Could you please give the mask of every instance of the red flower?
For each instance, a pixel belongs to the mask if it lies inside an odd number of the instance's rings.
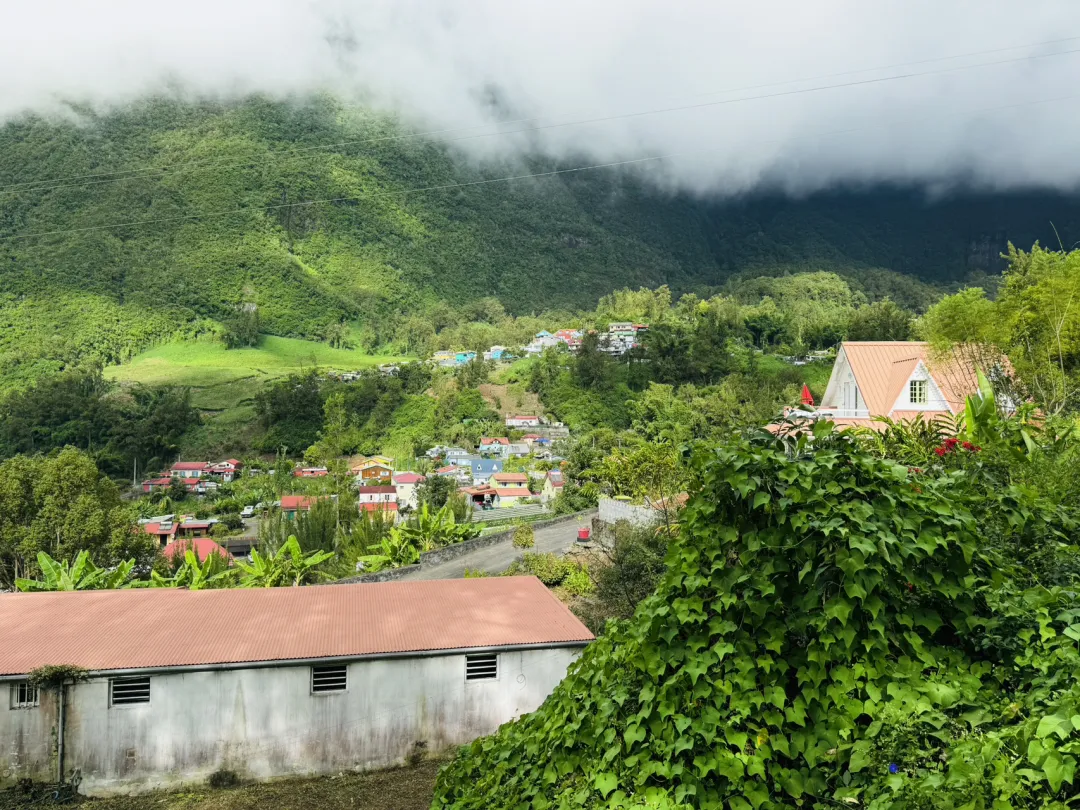
[[[937,447],[934,451],[939,457],[943,457],[947,452],[946,448],[942,447]]]
[[[944,442],[944,446],[947,451],[952,451],[959,444],[959,440],[955,438],[947,438]]]
[[[908,581],[907,586],[909,592],[913,592],[914,591],[914,587],[913,583],[909,582]]]

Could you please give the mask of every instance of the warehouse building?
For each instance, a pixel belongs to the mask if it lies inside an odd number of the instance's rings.
[[[158,589],[0,595],[0,687],[9,701],[0,711],[0,788],[24,779],[55,782],[58,768],[67,776],[77,769],[85,795],[130,793],[204,782],[217,771],[231,771],[246,779],[373,769],[468,742],[541,705],[593,635],[535,578],[500,578],[260,589],[188,590]],[[32,687],[27,675],[46,665],[75,665],[87,671],[88,679],[57,689]]]

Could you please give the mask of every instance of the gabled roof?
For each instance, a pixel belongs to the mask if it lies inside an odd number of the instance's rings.
[[[479,440],[481,445],[493,445],[497,444],[504,445],[509,445],[509,439],[505,437],[483,437]]]
[[[57,661],[98,672],[119,670],[373,656],[434,651],[517,646],[580,646],[594,638],[584,625],[535,578],[518,576],[469,579],[272,588],[188,590],[172,588],[0,594],[0,675],[21,675]],[[177,632],[177,617],[218,617],[212,632]],[[265,632],[269,616],[275,617],[274,632]]]
[[[562,472],[553,470],[548,472],[547,477],[553,487],[562,487],[564,483]]]
[[[967,396],[977,391],[977,379],[975,369],[956,354],[941,358],[931,358],[929,343],[891,341],[869,342],[848,341],[843,343],[842,347],[868,409],[871,415],[890,415],[908,381],[921,361],[941,392],[953,414],[962,410]],[[831,402],[822,404],[828,406],[837,405]]]
[[[413,472],[396,473],[393,477],[393,483],[401,485],[414,484],[422,482],[426,480],[426,476]]]
[[[397,491],[395,486],[389,485],[381,485],[377,486],[363,486],[359,487],[358,491],[361,495],[366,494],[396,494]]]
[[[436,470],[436,474],[443,475],[448,474],[452,474],[464,470],[465,468],[461,466],[455,465],[447,465]]]
[[[526,487],[495,487],[495,493],[501,497],[528,497],[532,495],[531,491]]]
[[[493,475],[493,479],[497,482],[502,483],[528,483],[528,475],[523,472],[500,472]]]
[[[179,471],[200,471],[206,469],[211,465],[207,462],[177,462],[169,469]]]
[[[281,497],[280,508],[284,511],[288,511],[307,510],[311,508],[317,499],[311,496],[286,495]]]

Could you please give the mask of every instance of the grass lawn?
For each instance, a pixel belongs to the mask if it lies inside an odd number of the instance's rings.
[[[331,348],[325,343],[263,335],[258,347],[228,350],[217,339],[206,339],[167,343],[139,354],[126,364],[105,368],[105,377],[127,383],[190,386],[194,405],[204,412],[204,425],[189,432],[182,443],[184,452],[211,455],[245,452],[254,429],[253,399],[266,383],[278,377],[317,366],[329,370],[357,370],[408,359],[394,356],[371,355],[356,350]]]
[[[432,760],[390,770],[328,777],[285,780],[219,789],[200,787],[182,791],[153,793],[140,796],[82,800],[79,805],[92,810],[142,810],[149,807],[159,810],[345,810],[427,810],[431,803],[436,775],[443,762]],[[26,806],[25,799],[14,791],[0,792],[0,810],[11,810]]]
[[[758,371],[766,375],[777,374],[783,370],[796,369],[802,382],[808,385],[815,399],[819,402],[824,393],[833,368],[833,361],[814,361],[801,366],[793,366],[780,358],[773,355],[760,355],[757,359]]]

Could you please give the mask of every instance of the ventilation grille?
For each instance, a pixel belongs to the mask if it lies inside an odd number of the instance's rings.
[[[338,665],[336,666],[312,667],[311,674],[311,693],[321,693],[345,691],[347,687],[347,665]]]
[[[497,678],[497,668],[498,656],[494,653],[484,653],[482,654],[470,654],[466,655],[466,680],[494,679]]]
[[[145,676],[140,678],[122,678],[110,679],[110,705],[125,705],[145,703],[150,703],[150,678]]]

